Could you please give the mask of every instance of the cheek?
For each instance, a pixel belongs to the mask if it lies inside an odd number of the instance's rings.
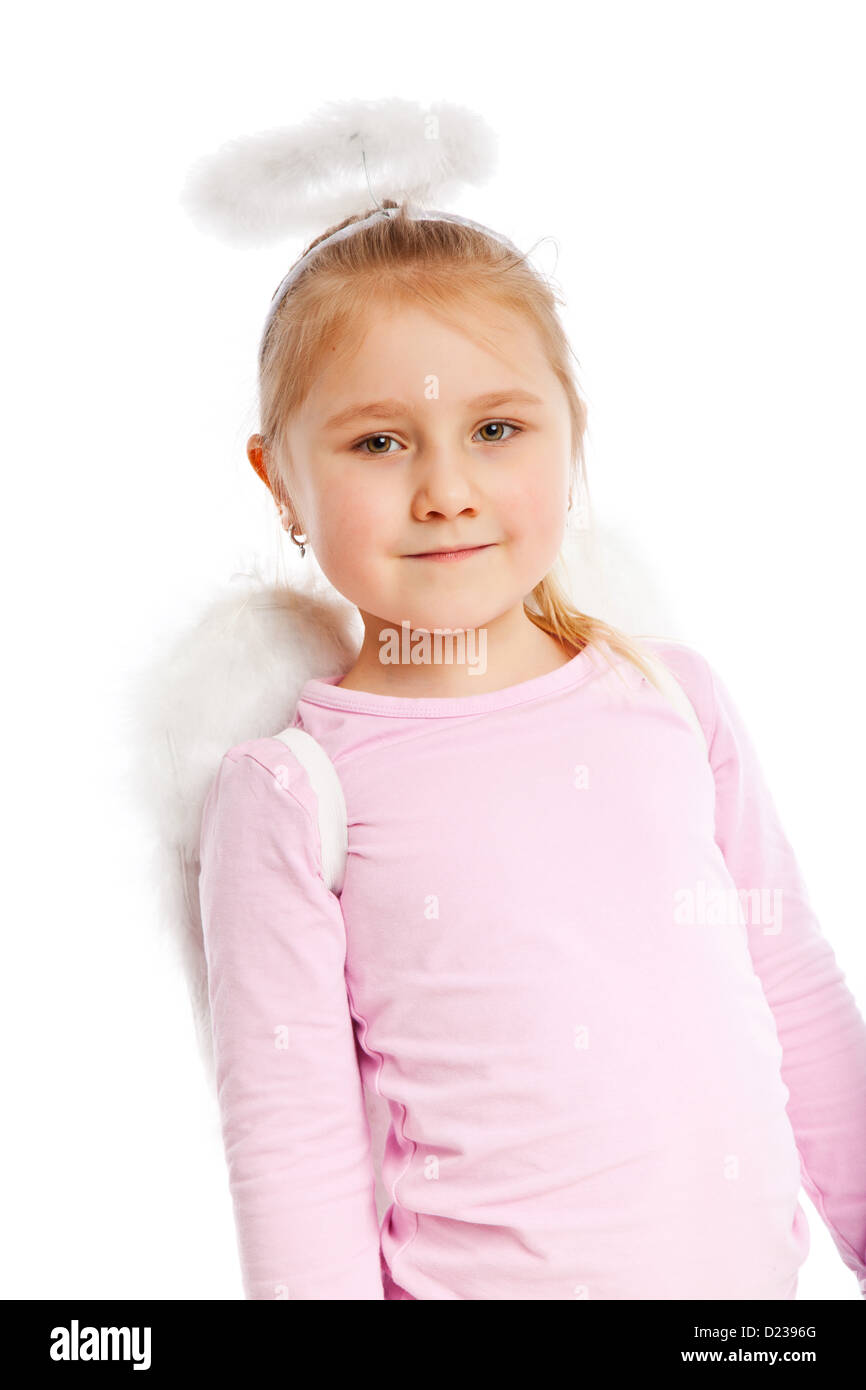
[[[365,557],[375,549],[375,538],[390,534],[388,528],[390,514],[377,490],[361,483],[356,484],[342,480],[340,486],[325,490],[319,511],[318,538],[319,551],[323,565],[326,557],[334,568],[346,573],[364,569]]]
[[[525,542],[529,545],[536,543],[543,547],[552,541],[558,542],[558,536],[566,520],[567,492],[551,480],[545,487],[520,487],[501,499],[498,510],[501,522],[516,543]]]

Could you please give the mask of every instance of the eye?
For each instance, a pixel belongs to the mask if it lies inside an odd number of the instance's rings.
[[[398,442],[393,440],[392,436],[385,434],[376,434],[367,437],[356,444],[352,446],[352,451],[361,451],[369,442],[389,441]],[[378,449],[366,451],[371,454],[383,456],[390,451]]]
[[[351,447],[353,451],[364,451],[373,456],[387,456],[391,451],[385,448],[366,449],[367,444],[385,442],[397,442],[393,437],[383,432],[366,437]],[[523,433],[522,428],[501,420],[487,422],[479,428],[479,432],[492,427],[502,427],[511,430],[513,434]],[[480,442],[499,444],[507,442],[513,435],[496,439],[484,439]]]
[[[478,428],[481,430],[490,428],[490,426],[502,426],[517,433],[522,433],[520,427],[515,426],[505,421],[490,421]],[[507,442],[507,439],[500,438],[499,440],[488,439],[481,441],[488,443]],[[506,438],[511,438],[511,435]]]

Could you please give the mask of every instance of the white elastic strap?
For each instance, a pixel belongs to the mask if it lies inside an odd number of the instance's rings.
[[[324,881],[332,893],[339,894],[342,890],[348,846],[347,814],[344,796],[339,777],[332,761],[320,744],[309,734],[300,728],[290,727],[276,735],[293,753],[304,768],[317,797],[320,843]]]

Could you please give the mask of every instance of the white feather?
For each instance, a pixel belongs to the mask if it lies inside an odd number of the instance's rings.
[[[426,107],[401,97],[376,100],[330,101],[301,123],[234,138],[213,153],[200,157],[190,168],[179,200],[198,227],[235,246],[259,246],[296,234],[317,232],[386,198],[449,202],[466,184],[482,184],[496,169],[497,136],[476,111],[444,100]]]
[[[152,844],[150,865],[161,923],[181,959],[190,992],[199,1046],[210,1075],[214,1075],[198,890],[200,825],[204,798],[225,751],[246,739],[273,736],[292,722],[301,687],[310,677],[343,674],[354,662],[363,629],[358,612],[330,587],[303,590],[263,583],[259,575],[242,575],[216,596],[189,630],[178,633],[152,665],[137,672],[128,690],[126,711],[131,745],[132,780],[137,806],[150,828]]]

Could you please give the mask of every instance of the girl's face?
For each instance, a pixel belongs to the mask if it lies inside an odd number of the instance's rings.
[[[566,395],[544,357],[534,331],[519,318],[504,315],[494,334],[495,353],[417,306],[383,308],[372,320],[361,347],[346,362],[327,364],[287,432],[295,506],[323,572],[339,592],[359,607],[370,635],[369,624],[427,630],[481,628],[521,603],[557,560],[566,521],[571,457],[570,418]],[[460,559],[419,558],[421,553],[469,546],[483,548]]]

